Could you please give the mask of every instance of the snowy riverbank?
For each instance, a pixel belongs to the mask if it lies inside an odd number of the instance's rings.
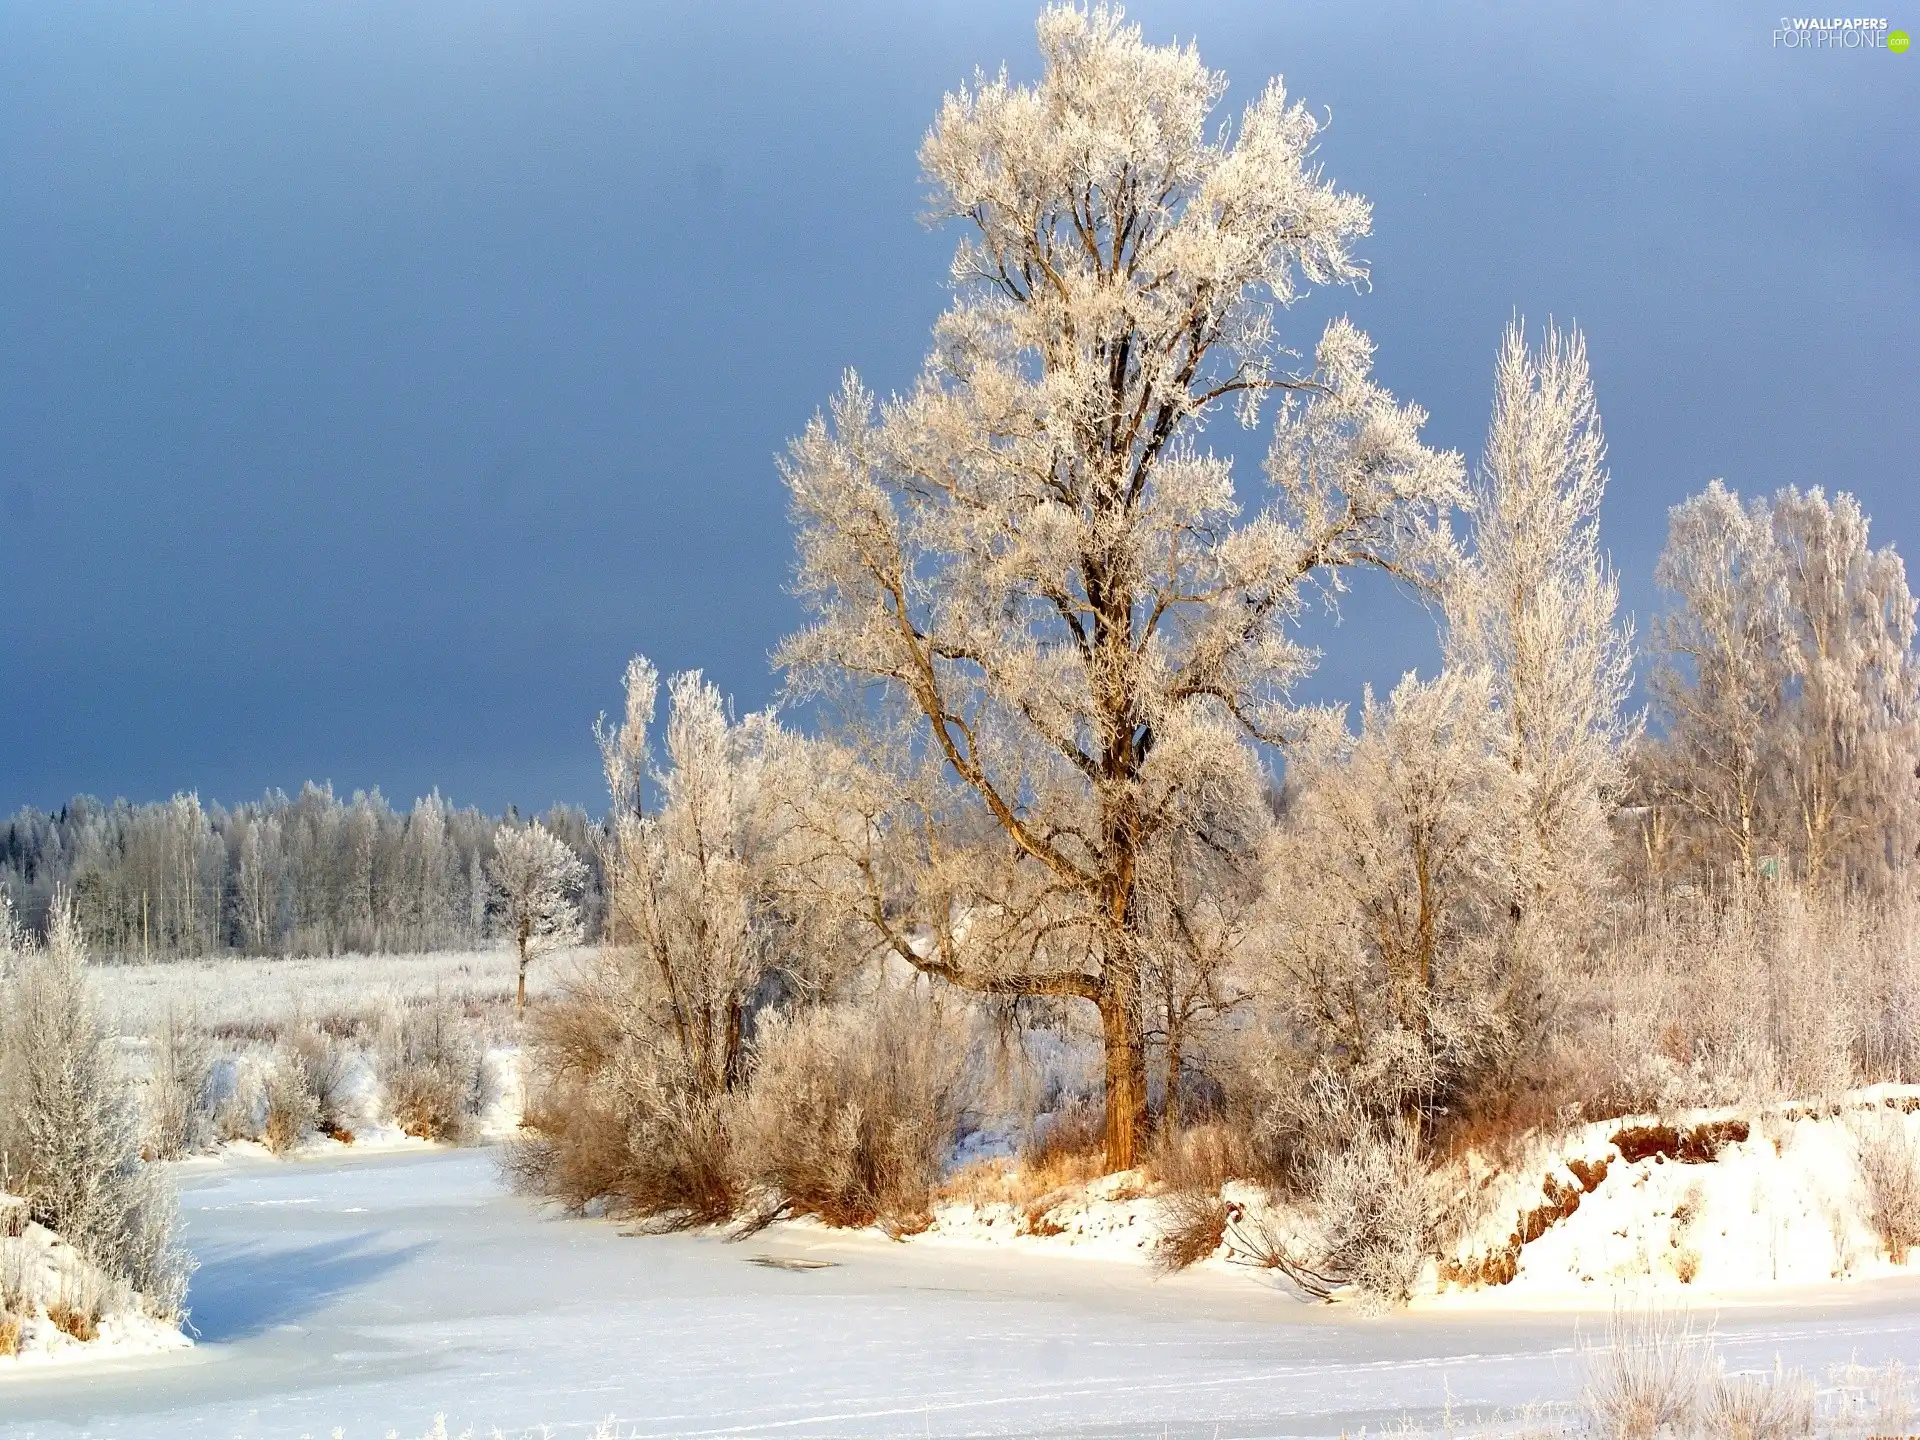
[[[1143,1265],[1096,1263],[785,1225],[737,1245],[713,1236],[626,1237],[615,1223],[564,1219],[502,1192],[486,1150],[269,1160],[240,1157],[180,1173],[189,1239],[203,1263],[190,1298],[200,1343],[186,1354],[119,1361],[79,1377],[23,1373],[0,1390],[0,1437],[40,1440],[107,1434],[129,1440],[196,1434],[249,1437],[421,1435],[444,1412],[450,1430],[555,1426],[554,1435],[582,1436],[611,1414],[628,1434],[929,1435],[1040,1433],[1162,1436],[1377,1431],[1410,1416],[1568,1400],[1581,1384],[1580,1346],[1604,1329],[1604,1317],[1500,1310],[1361,1318],[1342,1308],[1301,1304],[1261,1278],[1205,1271],[1156,1281]],[[1788,1306],[1747,1307],[1721,1316],[1717,1343],[1733,1366],[1875,1364],[1920,1355],[1920,1281],[1892,1278],[1815,1288]]]

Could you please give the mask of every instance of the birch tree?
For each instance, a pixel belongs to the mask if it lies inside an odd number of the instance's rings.
[[[1787,487],[1773,497],[1771,531],[1784,583],[1783,664],[1798,691],[1782,715],[1780,780],[1784,806],[1808,882],[1818,884],[1841,875],[1867,881],[1913,857],[1916,836],[1916,721],[1920,719],[1920,666],[1913,652],[1915,607],[1901,559],[1892,547],[1870,548],[1868,520],[1854,496]]]
[[[1708,852],[1728,856],[1736,873],[1751,878],[1768,841],[1765,802],[1769,738],[1786,695],[1780,642],[1786,602],[1779,555],[1772,545],[1770,512],[1763,500],[1747,504],[1716,479],[1706,490],[1670,510],[1668,539],[1655,571],[1656,582],[1673,598],[1653,627],[1658,655],[1649,684],[1666,729],[1665,744],[1654,758],[1657,793],[1679,807],[1708,838]]]
[[[533,957],[559,947],[579,942],[581,934],[575,898],[586,878],[586,867],[570,848],[537,820],[524,828],[502,823],[495,834],[495,853],[489,869],[506,933],[514,940],[518,957],[517,1009],[525,1009],[527,969]]]
[[[1371,224],[1367,202],[1327,182],[1312,158],[1320,124],[1274,80],[1228,125],[1214,121],[1226,82],[1189,47],[1150,45],[1112,9],[1050,7],[1037,23],[1044,75],[1030,87],[987,75],[947,96],[919,154],[935,220],[961,223],[949,304],[918,382],[882,403],[855,378],[792,445],[783,467],[798,533],[798,588],[812,621],[779,652],[796,696],[848,690],[911,722],[917,744],[895,748],[891,886],[869,889],[862,917],[891,952],[926,973],[988,995],[1074,997],[1098,1011],[1105,1054],[1107,1163],[1130,1167],[1146,1132],[1143,860],[1166,833],[1213,809],[1208,798],[1244,782],[1248,742],[1284,742],[1292,724],[1286,696],[1315,658],[1288,630],[1310,594],[1358,565],[1417,575],[1439,542],[1436,515],[1463,495],[1460,463],[1421,444],[1422,410],[1398,403],[1371,378],[1372,343],[1345,319],[1327,325],[1308,368],[1293,369],[1277,322],[1306,285],[1355,283],[1365,275],[1351,248]],[[1202,427],[1231,413],[1247,426],[1277,397],[1267,495],[1243,505],[1228,460],[1201,446]]]
[[[1705,856],[1751,878],[1767,850],[1794,855],[1805,880],[1875,882],[1911,862],[1920,823],[1920,790],[1914,770],[1920,755],[1920,667],[1913,652],[1915,605],[1900,557],[1890,547],[1870,548],[1868,519],[1853,496],[1786,487],[1770,498],[1745,502],[1718,481],[1671,512],[1669,538],[1657,575],[1674,599],[1655,632],[1662,652],[1652,681],[1668,734],[1653,756],[1654,784],[1695,824]]]

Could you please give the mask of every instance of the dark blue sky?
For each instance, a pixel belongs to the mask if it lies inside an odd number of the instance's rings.
[[[914,151],[942,93],[979,64],[1033,74],[1032,3],[661,6],[543,0],[5,3],[0,29],[0,811],[86,792],[150,800],[187,787],[228,801],[314,777],[407,799],[430,788],[488,807],[601,801],[588,726],[636,649],[669,668],[701,665],[748,706],[774,693],[767,652],[797,618],[784,589],[791,547],[772,458],[852,364],[883,390],[909,381],[938,308],[951,237],[921,230]],[[1920,53],[1781,53],[1769,43],[1779,7],[1307,5],[1253,2],[1132,6],[1153,39],[1196,36],[1240,105],[1273,73],[1335,118],[1321,153],[1330,175],[1375,203],[1371,292],[1316,298],[1295,315],[1296,344],[1344,308],[1377,338],[1385,381],[1433,412],[1432,436],[1474,453],[1486,418],[1495,338],[1512,311],[1577,320],[1587,331],[1613,458],[1606,536],[1642,617],[1667,506],[1717,475],[1743,491],[1818,482],[1860,493],[1881,537],[1919,554]],[[1330,629],[1317,695],[1345,698],[1431,655],[1431,622],[1402,599],[1365,592]]]

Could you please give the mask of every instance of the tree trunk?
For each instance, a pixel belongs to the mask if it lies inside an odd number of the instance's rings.
[[[1144,1146],[1147,1128],[1147,1076],[1145,1040],[1139,1010],[1137,979],[1127,966],[1111,963],[1100,1007],[1105,1059],[1105,1147],[1108,1172],[1134,1169]]]
[[[739,1084],[744,1068],[744,1004],[737,995],[729,999],[722,1082],[725,1089],[732,1090]]]
[[[516,1011],[523,1011],[526,1003],[526,984],[528,964],[528,954],[524,940],[520,943],[519,952],[518,983],[516,999]]]
[[[1166,1068],[1161,1125],[1161,1134],[1165,1137],[1172,1137],[1178,1134],[1181,1121],[1182,1071],[1184,1060],[1184,1019],[1176,1007],[1170,1004],[1167,1012]]]

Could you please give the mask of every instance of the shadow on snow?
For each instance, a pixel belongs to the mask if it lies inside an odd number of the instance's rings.
[[[315,1312],[339,1296],[404,1265],[431,1246],[426,1241],[402,1246],[377,1246],[365,1235],[265,1253],[250,1247],[206,1253],[190,1287],[191,1332],[205,1344],[241,1340]]]

